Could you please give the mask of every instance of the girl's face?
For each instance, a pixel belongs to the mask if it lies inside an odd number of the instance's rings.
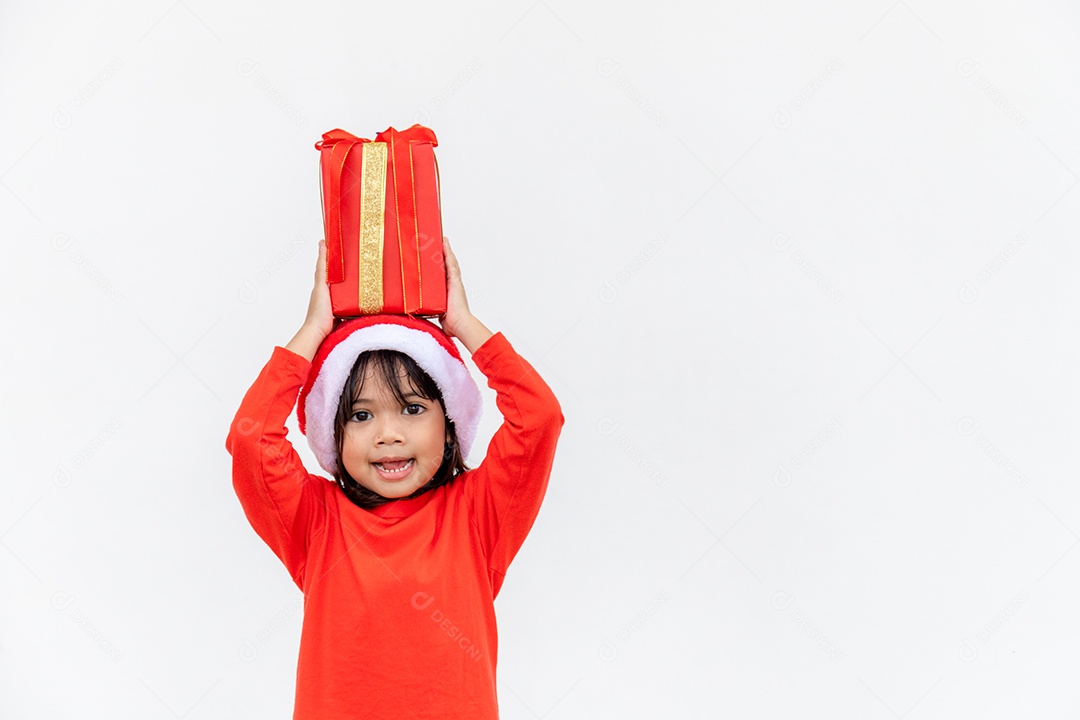
[[[442,463],[445,445],[450,441],[443,409],[438,401],[424,398],[415,392],[407,393],[404,404],[399,402],[372,363],[367,369],[343,432],[342,462],[349,475],[364,487],[384,497],[391,498],[407,497],[432,479]],[[400,368],[403,386],[413,390],[403,368]]]

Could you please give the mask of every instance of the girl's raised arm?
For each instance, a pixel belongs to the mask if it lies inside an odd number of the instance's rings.
[[[325,241],[320,241],[314,284],[304,324],[287,346],[275,348],[271,358],[244,397],[229,430],[225,446],[233,459],[233,486],[252,527],[288,568],[296,584],[302,588],[308,540],[313,529],[325,521],[324,480],[307,472],[287,436],[286,421],[294,409],[298,393],[309,371],[311,362],[324,337],[329,333],[334,321],[325,272]]]
[[[444,237],[444,252],[447,270],[448,311],[440,320],[445,331],[462,342],[496,394],[496,402],[504,419],[490,442],[484,460],[464,478],[464,490],[488,563],[489,577],[494,595],[498,593],[508,566],[522,545],[536,518],[547,488],[556,446],[564,421],[560,405],[551,390],[531,365],[516,352],[502,333],[494,334],[470,313],[457,260]]]

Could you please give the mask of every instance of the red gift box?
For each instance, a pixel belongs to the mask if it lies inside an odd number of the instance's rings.
[[[438,143],[432,130],[417,124],[401,132],[391,127],[371,139],[359,138],[341,129],[329,130],[315,146],[320,152],[320,188],[327,252],[327,273],[333,314],[340,318],[383,313],[432,317],[446,313],[446,279],[442,243],[441,205],[437,164],[433,150]]]

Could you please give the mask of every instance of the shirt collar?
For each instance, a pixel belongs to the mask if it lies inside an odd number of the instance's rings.
[[[415,498],[405,498],[392,501],[367,510],[380,518],[397,518],[410,516],[423,507],[431,500],[431,496],[439,489],[430,490]]]

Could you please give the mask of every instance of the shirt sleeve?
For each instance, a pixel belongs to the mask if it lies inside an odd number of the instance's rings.
[[[487,558],[493,590],[497,594],[507,569],[534,524],[547,488],[557,443],[564,421],[560,406],[552,391],[531,365],[517,353],[500,331],[483,343],[472,356],[474,362],[487,379],[487,384],[497,393],[496,402],[504,420],[489,443],[486,455],[479,466],[464,476],[464,492]]]
[[[288,569],[295,583],[302,589],[308,544],[313,528],[320,527],[326,515],[321,484],[325,479],[308,473],[287,437],[286,421],[294,408],[299,390],[307,376],[311,364],[306,358],[282,347],[275,347],[270,359],[244,397],[230,427],[225,446],[233,460],[232,472],[234,490],[252,527]]]

